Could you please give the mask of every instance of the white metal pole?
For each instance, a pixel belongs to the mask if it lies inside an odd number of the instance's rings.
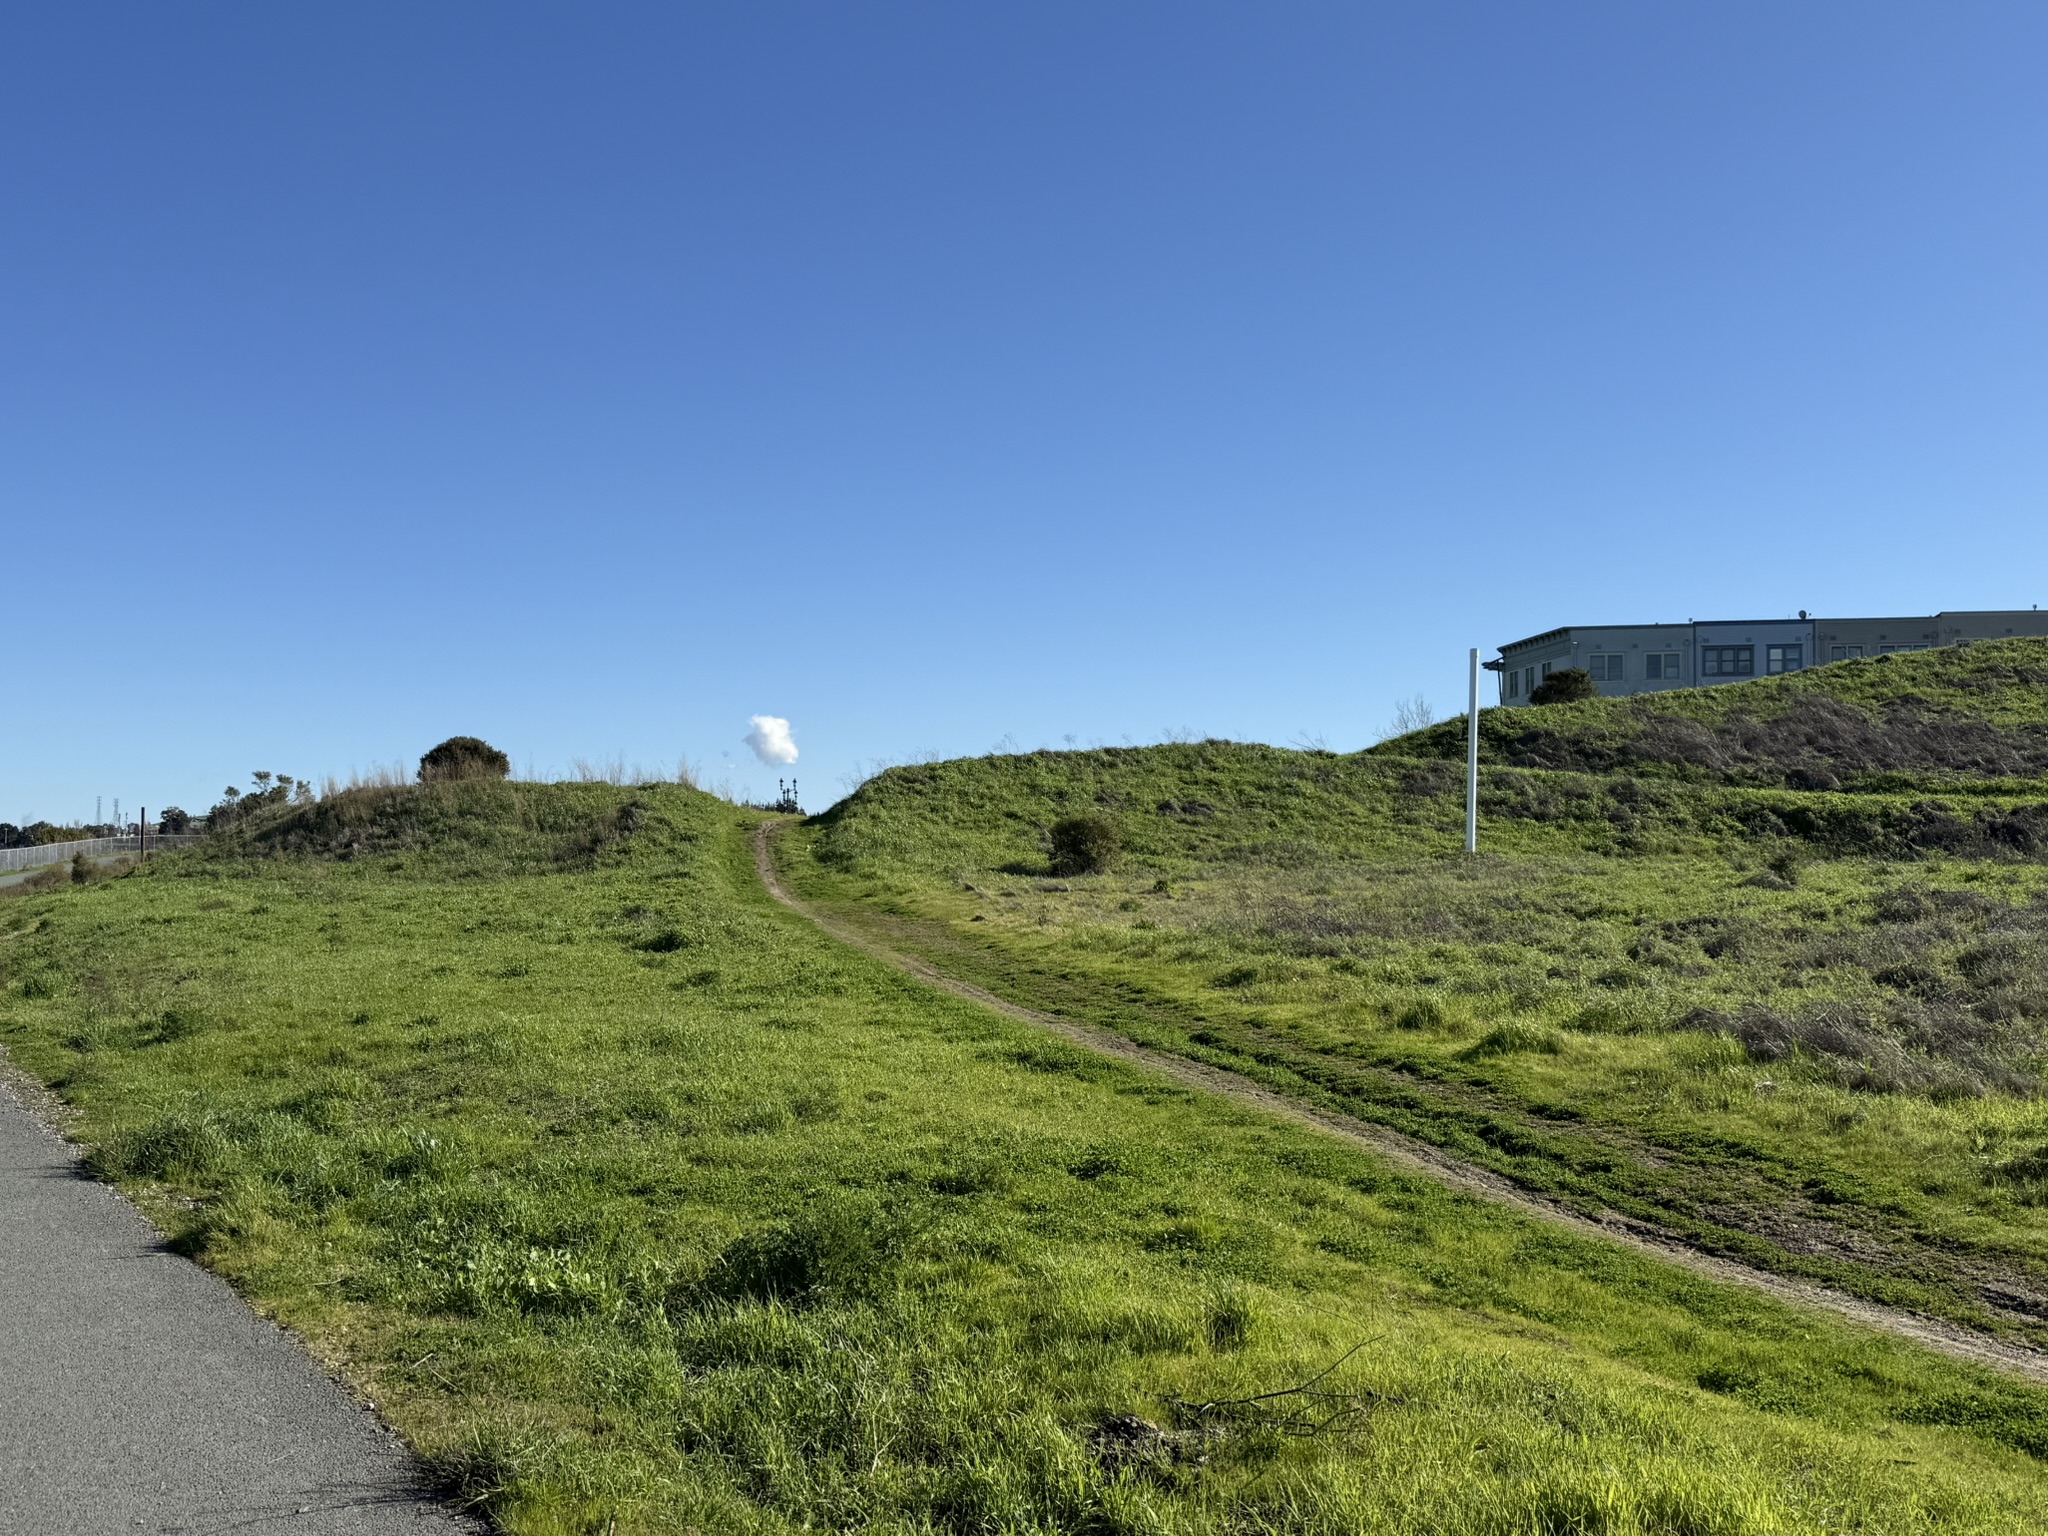
[[[1467,793],[1465,850],[1468,854],[1476,852],[1477,840],[1478,729],[1480,702],[1480,651],[1474,647],[1470,652],[1470,677],[1467,743]]]

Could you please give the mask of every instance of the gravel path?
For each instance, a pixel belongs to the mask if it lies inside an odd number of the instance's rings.
[[[1636,1222],[1594,1221],[1436,1148],[1391,1130],[1303,1104],[1228,1071],[1146,1048],[1120,1035],[1015,1004],[943,972],[922,959],[900,953],[869,934],[808,907],[783,886],[773,862],[769,840],[778,822],[764,822],[756,831],[754,846],[757,873],[773,898],[834,937],[937,989],[1057,1034],[1077,1044],[1338,1137],[1372,1151],[1400,1167],[1554,1225],[1628,1246],[1711,1278],[1763,1293],[1783,1303],[1831,1312],[1944,1354],[2041,1383],[2048,1383],[2048,1355],[1952,1324],[1856,1297],[1807,1280],[1780,1275],[1691,1248],[1675,1236]]]
[[[481,1529],[418,1492],[413,1458],[368,1409],[355,1405],[288,1334],[256,1316],[228,1286],[165,1248],[152,1226],[118,1194],[80,1174],[74,1150],[38,1120],[0,1077],[0,1534],[43,1536],[292,1532],[315,1536],[455,1536]]]

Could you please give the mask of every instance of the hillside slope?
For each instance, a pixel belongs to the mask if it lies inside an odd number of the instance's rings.
[[[1966,780],[2038,776],[2048,771],[2048,639],[2014,639],[1920,652],[1882,655],[1744,683],[1556,705],[1482,710],[1482,761],[1520,767],[1662,775],[1697,780],[1813,788],[1898,785],[1902,779]],[[1460,718],[1389,740],[1372,749],[1377,756],[1463,758],[1466,726]]]
[[[1204,1098],[906,981],[769,904],[750,867],[751,817],[680,787],[476,786],[407,790],[298,813],[198,855],[165,857],[120,880],[0,901],[0,1041],[69,1103],[96,1167],[142,1199],[178,1242],[315,1343],[426,1453],[443,1486],[518,1532],[911,1531],[1658,1533],[2000,1532],[2048,1520],[2048,1395],[1457,1198],[1323,1137]],[[1265,1397],[1323,1373],[1310,1396]]]
[[[1376,752],[1346,757],[1213,743],[967,760],[889,772],[811,824],[790,851],[789,879],[843,918],[1013,1001],[1075,1016],[1426,1141],[1576,1209],[1643,1223],[1704,1249],[2048,1347],[2048,867],[2048,797],[2031,780],[1978,784],[1970,795],[1793,790],[1500,767],[1482,773],[1482,856],[1460,854],[1462,777],[1454,764]],[[1120,826],[1125,851],[1105,874],[1053,879],[1046,864],[1047,827],[1080,811]],[[1982,691],[1987,725],[2036,709],[2031,680]],[[1782,688],[1746,705],[1741,687],[1712,702],[1724,721],[1760,717]]]

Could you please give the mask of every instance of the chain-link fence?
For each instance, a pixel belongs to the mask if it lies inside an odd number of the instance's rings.
[[[128,835],[67,841],[22,848],[0,849],[0,872],[18,871],[67,862],[77,856],[100,857],[136,852],[143,847],[152,850],[192,845],[201,841],[204,834],[160,835],[151,832],[145,839],[132,832]]]

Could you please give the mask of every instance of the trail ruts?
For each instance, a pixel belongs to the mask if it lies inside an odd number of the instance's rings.
[[[2048,1354],[1988,1337],[1959,1326],[1860,1298],[1808,1281],[1772,1273],[1697,1250],[1636,1220],[1620,1225],[1592,1220],[1522,1189],[1506,1179],[1388,1129],[1300,1103],[1235,1074],[1141,1046],[1113,1033],[1021,1006],[944,973],[806,905],[785,889],[773,864],[769,841],[778,823],[765,822],[755,830],[754,855],[759,877],[772,898],[835,938],[934,988],[1052,1033],[1085,1048],[1342,1139],[1444,1185],[1583,1235],[1621,1244],[1712,1279],[1760,1292],[1784,1303],[1825,1310],[1950,1356],[2048,1385]]]

